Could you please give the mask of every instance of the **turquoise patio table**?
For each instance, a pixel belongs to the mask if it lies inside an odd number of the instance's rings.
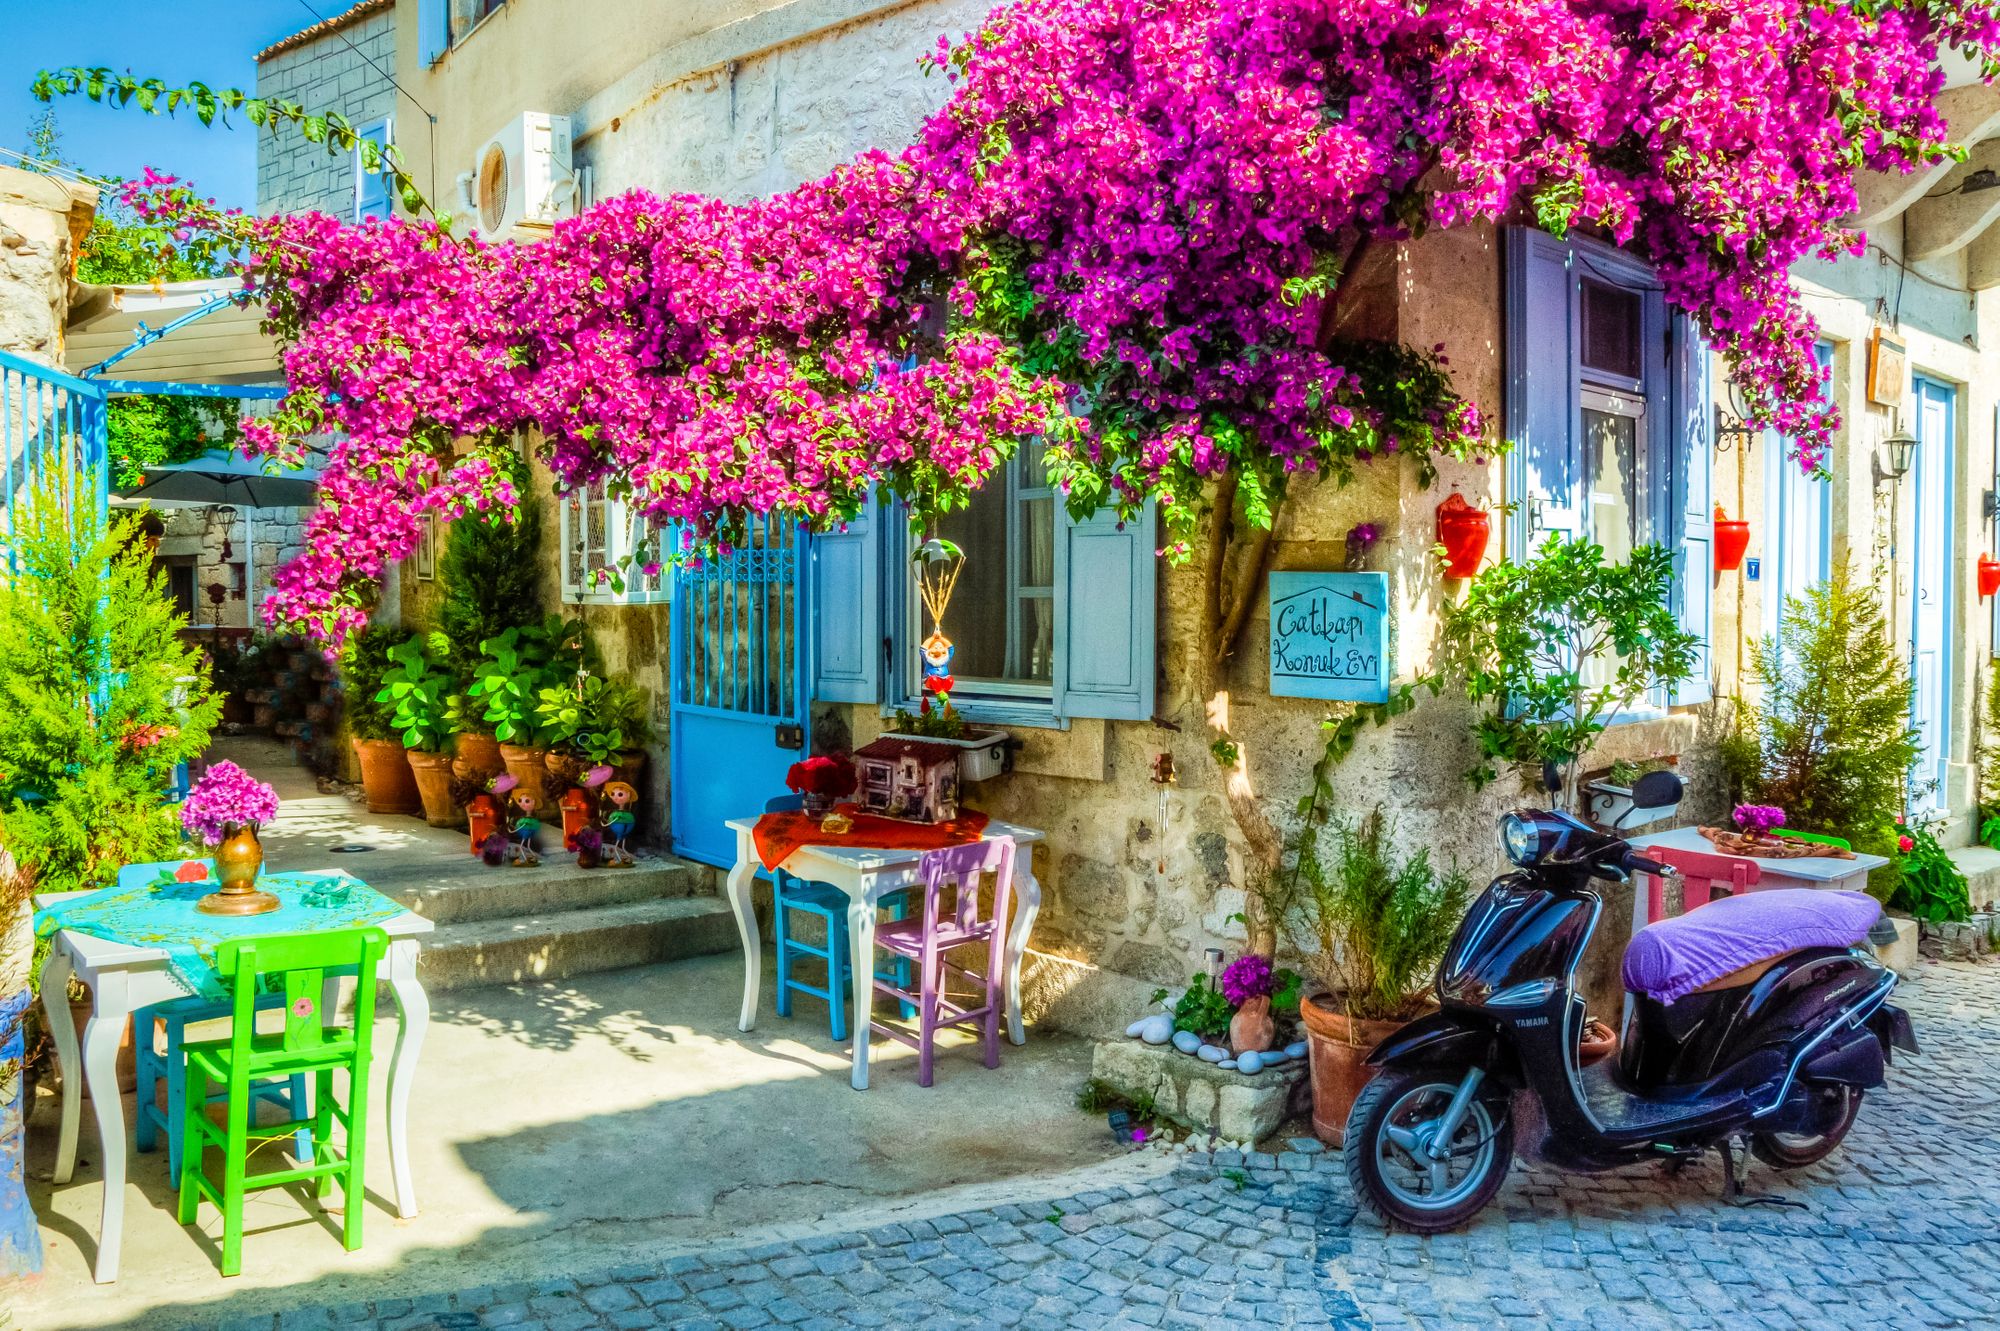
[[[388,1075],[387,1138],[398,1212],[404,1219],[417,1215],[407,1142],[408,1105],[416,1062],[427,1030],[430,1006],[416,973],[420,940],[436,926],[355,880],[345,906],[309,907],[301,900],[313,883],[342,874],[264,874],[258,883],[286,903],[268,915],[232,918],[196,915],[191,903],[214,884],[147,884],[151,899],[116,890],[37,896],[38,921],[47,923],[53,946],[42,973],[42,999],[62,1071],[63,1112],[53,1183],[69,1183],[76,1161],[84,1085],[89,1087],[103,1164],[104,1198],[94,1277],[101,1284],[118,1278],[127,1160],[127,1131],[116,1069],[117,1052],[133,1011],[210,988],[214,948],[221,938],[279,934],[364,922],[380,924],[390,939],[386,976],[398,1009],[399,1027]],[[64,997],[72,975],[90,988],[92,1009],[80,1043]]]

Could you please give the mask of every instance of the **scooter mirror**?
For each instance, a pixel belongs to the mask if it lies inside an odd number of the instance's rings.
[[[1666,770],[1658,770],[1641,775],[1631,786],[1633,805],[1637,808],[1659,808],[1677,805],[1683,797],[1684,783],[1676,773]]]

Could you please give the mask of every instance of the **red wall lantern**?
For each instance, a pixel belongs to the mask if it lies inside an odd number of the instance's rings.
[[[1977,580],[1978,596],[1982,599],[1992,598],[2000,589],[2000,561],[1987,554],[1982,554],[1977,563]]]
[[[1740,567],[1748,549],[1750,538],[1750,528],[1747,520],[1727,518],[1722,508],[1718,504],[1714,518],[1715,564],[1718,572],[1733,572]]]
[[[1477,572],[1490,538],[1490,514],[1469,504],[1455,491],[1437,507],[1438,542],[1444,547],[1447,564],[1445,576],[1458,579],[1469,578]]]
[[[483,844],[488,837],[500,831],[500,819],[494,800],[489,794],[482,793],[473,797],[466,807],[469,825],[471,854],[475,857],[481,856]]]

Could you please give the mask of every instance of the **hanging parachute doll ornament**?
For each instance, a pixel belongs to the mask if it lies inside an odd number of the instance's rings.
[[[942,623],[964,563],[963,551],[955,543],[934,536],[920,545],[912,557],[921,600],[931,619],[932,631],[920,644],[922,671],[921,713],[931,717],[935,700],[938,722],[949,722],[953,715],[949,694],[955,683],[951,670],[955,649],[950,639],[942,633]]]

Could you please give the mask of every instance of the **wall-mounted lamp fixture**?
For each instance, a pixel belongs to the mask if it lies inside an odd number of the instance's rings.
[[[2000,187],[2000,173],[1991,168],[1981,168],[1971,171],[1958,185],[1924,196],[1928,198],[1944,197],[1954,194],[1982,192]]]
[[[1877,464],[1883,479],[1899,482],[1910,470],[1918,441],[1905,430],[1899,428],[1882,441],[1877,456]]]
[[[1715,407],[1714,432],[1714,446],[1717,452],[1727,452],[1733,447],[1740,446],[1747,449],[1761,433],[1760,429],[1718,403]]]

